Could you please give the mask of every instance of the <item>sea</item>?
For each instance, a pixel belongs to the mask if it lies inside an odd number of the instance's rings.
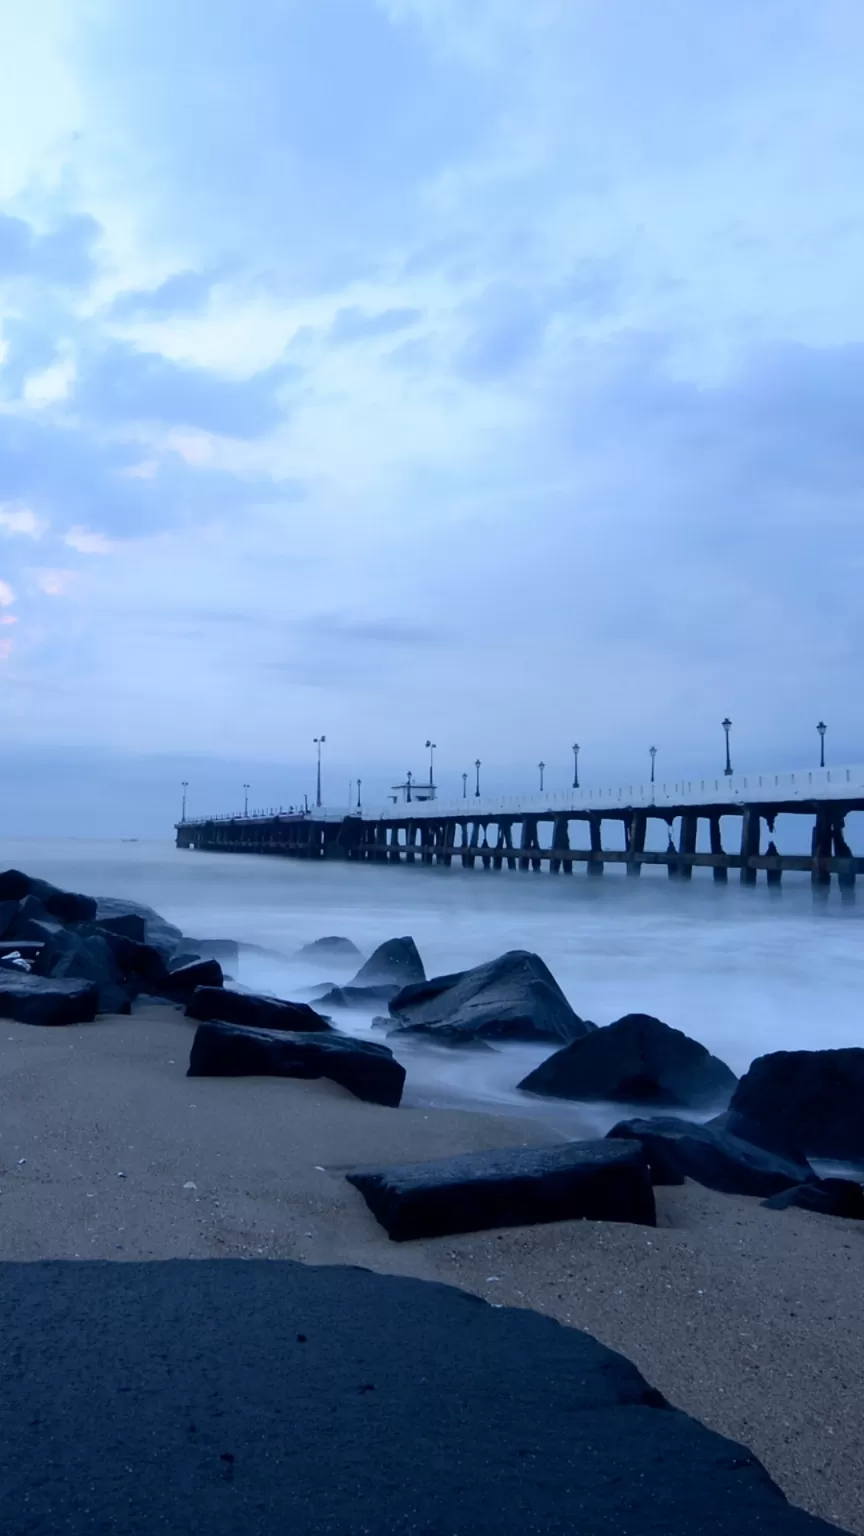
[[[740,1075],[755,1057],[777,1049],[824,1048],[864,1044],[862,977],[864,900],[849,902],[836,889],[815,895],[807,877],[786,877],[782,889],[715,884],[704,870],[687,882],[670,881],[665,870],[646,867],[637,881],[611,865],[601,878],[559,874],[309,862],[179,850],[170,842],[1,839],[0,868],[16,867],[69,889],[145,902],[192,937],[234,939],[242,945],[238,964],[227,967],[241,985],[296,1000],[310,1000],[318,984],[350,981],[354,965],[299,959],[300,946],[326,935],[350,937],[366,957],[382,940],[412,934],[430,976],[470,967],[511,949],[532,949],[546,961],[578,1014],[602,1026],[630,1012],[650,1013],[699,1040]],[[528,1096],[516,1085],[552,1048],[511,1043],[489,1051],[457,1051],[405,1038],[392,1042],[407,1071],[405,1105],[472,1109],[541,1121],[568,1135],[602,1135],[623,1113],[621,1105],[582,1106]],[[333,1015],[345,1032],[384,1041],[371,1012]]]

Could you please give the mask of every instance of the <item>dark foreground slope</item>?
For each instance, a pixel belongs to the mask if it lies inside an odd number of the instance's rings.
[[[40,1263],[0,1265],[4,1391],[0,1396],[0,1525],[6,1536],[90,1536],[97,1531],[136,1536],[203,1530],[209,1535],[399,1536],[533,1536],[814,1536],[837,1529],[790,1507],[752,1454],[666,1405],[627,1361],[587,1336],[529,1311],[496,1309],[454,1288],[345,1268],[313,1268],[286,1261],[179,1261],[160,1263]]]

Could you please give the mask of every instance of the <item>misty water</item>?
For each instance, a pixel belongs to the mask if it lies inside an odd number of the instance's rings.
[[[310,965],[295,958],[300,945],[324,935],[345,935],[366,954],[390,936],[413,934],[430,976],[474,965],[514,947],[536,950],[549,965],[578,1014],[602,1026],[628,1012],[649,1012],[692,1035],[741,1073],[755,1056],[774,1049],[832,1047],[862,1043],[860,969],[863,906],[841,902],[838,891],[815,900],[807,877],[788,879],[779,894],[764,887],[717,886],[699,870],[687,884],[669,881],[664,870],[645,869],[638,882],[611,868],[600,878],[539,873],[317,863],[180,851],[162,842],[1,840],[0,868],[14,866],[72,889],[146,902],[192,936],[233,939],[270,951],[243,950],[234,971],[240,984],[286,997],[307,998],[316,983],[349,981],[355,966],[341,962]],[[520,1094],[515,1084],[553,1048],[511,1044],[489,1052],[454,1051],[419,1040],[391,1041],[407,1070],[405,1104],[476,1108],[539,1119],[570,1135],[601,1133],[623,1114],[620,1106],[578,1106]],[[333,1018],[346,1031],[384,1041],[370,1014],[342,1012]]]

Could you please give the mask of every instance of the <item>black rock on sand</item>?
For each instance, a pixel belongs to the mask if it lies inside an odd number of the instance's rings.
[[[776,1052],[757,1057],[739,1083],[729,1108],[764,1126],[769,1131],[795,1139],[808,1157],[856,1162],[864,1160],[864,1047],[853,1047],[829,1050]]]
[[[698,1042],[650,1015],[630,1014],[603,1028],[596,1029],[555,1053],[521,1081],[518,1088],[535,1094],[584,1101],[608,1101],[634,1104],[643,1103],[670,1108],[704,1108],[728,1103],[738,1080],[729,1068]]]
[[[400,1103],[406,1073],[387,1047],[377,1042],[360,1040],[334,1032],[306,1034],[274,1029],[254,1029],[216,1021],[201,1024],[196,1032],[190,1055],[189,1076],[272,1076],[307,1079],[328,1078],[362,1099],[395,1108]]]
[[[393,1033],[424,1033],[443,1043],[470,1038],[568,1043],[596,1028],[576,1015],[548,968],[539,956],[529,952],[511,951],[486,964],[405,988],[388,1004],[395,1024]]]
[[[219,1020],[241,1026],[260,1029],[310,1032],[328,1032],[332,1027],[328,1019],[306,1004],[284,1000],[270,996],[244,992],[234,988],[203,985],[194,990],[186,1008],[187,1016],[199,1021]]]
[[[4,1320],[4,1378],[0,1404],[0,1524],[6,1536],[91,1536],[99,1530],[134,1536],[201,1531],[213,1536],[409,1536],[751,1536],[837,1536],[837,1528],[790,1506],[752,1453],[670,1406],[630,1362],[587,1335],[528,1310],[496,1309],[455,1288],[341,1267],[311,1267],[287,1261],[218,1259],[156,1263],[43,1262],[0,1265],[0,1313]]]
[[[673,1117],[622,1120],[608,1132],[610,1139],[631,1138],[640,1142],[651,1169],[654,1185],[682,1184],[687,1177],[721,1193],[760,1196],[771,1196],[799,1184],[811,1181],[815,1176],[809,1165],[742,1139],[719,1125],[704,1125]]]

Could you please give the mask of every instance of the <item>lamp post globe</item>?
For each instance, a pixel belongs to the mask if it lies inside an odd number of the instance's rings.
[[[655,762],[657,751],[656,746],[650,746],[649,751],[651,762],[650,781],[653,786],[655,780]]]
[[[820,737],[820,767],[825,768],[825,736],[827,728],[826,724],[821,720],[816,727]]]
[[[574,769],[573,788],[578,790],[579,786],[578,769],[579,744],[574,743],[572,749],[574,756]]]
[[[478,758],[475,762],[476,785],[475,786],[475,797],[480,797],[480,776],[481,760]]]
[[[730,748],[730,733],[732,722],[728,717],[723,720],[722,724],[725,734],[725,739],[726,761],[724,771],[725,776],[731,776],[733,772],[731,761]]]

